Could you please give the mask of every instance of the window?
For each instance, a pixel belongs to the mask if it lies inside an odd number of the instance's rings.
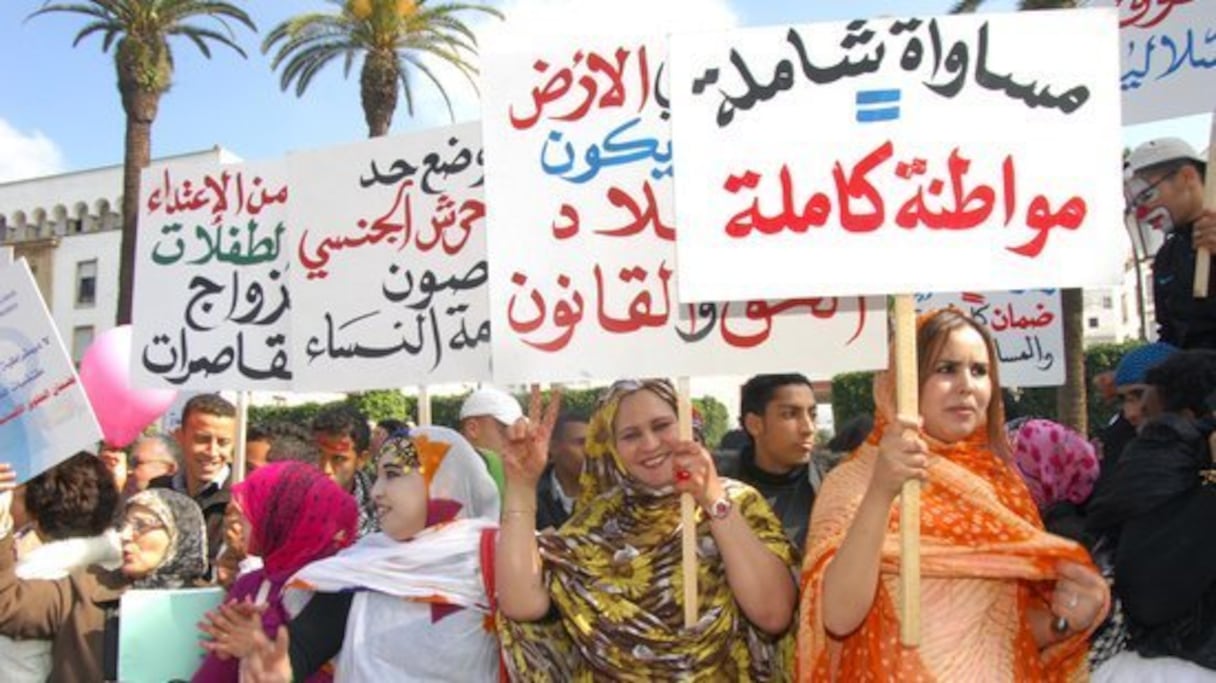
[[[79,364],[85,352],[92,343],[94,335],[94,326],[80,326],[73,329],[71,354],[74,362]]]
[[[1099,326],[1099,318],[1095,317],[1088,318],[1088,327],[1093,330]]]
[[[97,260],[77,262],[77,274],[76,307],[91,307],[95,305],[96,297]]]
[[[1111,295],[1104,295],[1102,300],[1102,304],[1103,308],[1108,310],[1113,308],[1113,300]]]

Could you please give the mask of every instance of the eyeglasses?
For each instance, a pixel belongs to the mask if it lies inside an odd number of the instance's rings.
[[[120,533],[130,528],[134,535],[141,536],[153,531],[165,529],[165,525],[157,519],[152,519],[144,517],[133,517],[125,519],[123,523],[119,528]]]
[[[1135,193],[1128,205],[1133,208],[1140,207],[1155,201],[1159,198],[1160,192],[1158,188],[1161,184],[1175,175],[1179,169],[1174,169],[1166,173],[1160,178],[1148,185],[1143,189]]]

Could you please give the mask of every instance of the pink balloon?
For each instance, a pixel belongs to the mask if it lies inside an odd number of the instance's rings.
[[[178,391],[171,389],[140,389],[132,386],[130,368],[132,340],[132,331],[128,324],[105,331],[94,339],[81,360],[79,376],[102,430],[106,442],[115,447],[125,447],[134,441],[142,431],[168,409],[176,397]]]

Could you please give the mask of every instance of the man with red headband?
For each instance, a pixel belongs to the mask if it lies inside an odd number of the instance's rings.
[[[319,465],[323,472],[354,497],[359,508],[358,536],[362,537],[379,530],[372,494],[373,478],[366,468],[369,459],[370,429],[367,421],[362,414],[348,406],[340,405],[324,409],[315,416],[312,423],[313,433],[321,454]]]

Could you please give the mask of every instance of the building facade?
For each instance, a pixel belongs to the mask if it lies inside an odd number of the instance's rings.
[[[0,184],[0,236],[15,258],[26,258],[67,349],[77,363],[94,336],[115,325],[117,309],[119,260],[121,237],[122,165]],[[217,146],[213,149],[154,160],[153,169],[169,164],[179,165],[230,163],[241,162],[239,157]]]

